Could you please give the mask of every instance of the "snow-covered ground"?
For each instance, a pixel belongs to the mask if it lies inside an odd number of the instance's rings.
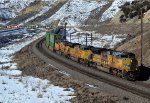
[[[35,33],[28,33],[26,29],[24,28],[20,28],[16,29],[13,29],[8,31],[4,30],[1,30],[0,33],[0,48],[12,43],[19,41],[21,39],[23,39],[34,36],[35,35],[37,34]]]
[[[35,1],[36,0],[0,0],[0,17],[2,18],[9,19],[7,18],[12,18],[16,17],[16,13],[20,12],[20,11],[26,7],[31,3]]]
[[[131,2],[135,0],[114,0],[114,1],[110,7],[103,13],[102,17],[100,17],[100,21],[102,22],[110,19],[114,17],[119,10],[119,6],[120,6],[126,3],[127,2]]]
[[[60,20],[62,22],[66,22],[69,24],[67,25],[75,26],[73,25],[78,25],[82,24],[82,22],[86,20],[89,16],[92,10],[99,8],[99,10],[105,5],[108,3],[107,0],[96,1],[92,1],[78,0],[69,0],[63,7],[51,17],[43,21],[42,22],[43,25],[51,22],[55,20]]]
[[[86,44],[86,34],[88,34],[87,39],[88,42],[87,43],[88,45],[92,45],[92,46],[97,47],[106,48],[104,47],[109,48],[114,48],[117,43],[119,43],[125,39],[126,39],[127,35],[128,34],[101,34],[93,32],[84,31],[80,31],[82,30],[75,28],[71,28],[73,29],[68,29],[69,34],[71,34],[71,42],[83,44],[85,45]],[[70,41],[70,35],[67,35],[67,40]],[[91,43],[91,35],[92,33],[92,37],[93,39],[92,44]]]
[[[11,44],[6,47],[4,47],[0,48],[0,102],[3,103],[68,103],[70,99],[74,97],[75,96],[70,96],[74,94],[74,90],[68,87],[66,92],[66,88],[64,88],[57,86],[52,85],[50,81],[32,77],[30,76],[26,76],[22,77],[21,73],[23,73],[16,67],[16,63],[13,62],[12,58],[14,53],[18,51],[22,48],[30,43],[35,40],[46,34],[43,32],[39,34],[27,39],[24,42],[16,43]]]
[[[0,37],[11,35],[22,34],[27,33],[26,29],[22,28],[18,29],[15,29],[11,31],[0,31]]]

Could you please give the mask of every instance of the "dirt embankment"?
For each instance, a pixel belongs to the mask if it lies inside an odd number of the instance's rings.
[[[98,92],[96,89],[92,88],[89,87],[82,82],[75,80],[74,80],[67,76],[63,74],[62,74],[57,70],[49,66],[48,65],[48,64],[41,60],[36,57],[29,49],[31,45],[28,46],[24,47],[22,50],[17,53],[16,54],[14,58],[17,63],[19,68],[21,69],[23,73],[22,75],[28,75],[41,78],[43,79],[47,79],[51,81],[53,85],[61,86],[67,88],[71,88],[75,89],[75,94],[73,94],[77,97],[73,99],[72,98],[71,102],[76,103],[113,103],[117,101],[116,98],[114,101],[113,97],[105,95],[103,94],[105,93]]]

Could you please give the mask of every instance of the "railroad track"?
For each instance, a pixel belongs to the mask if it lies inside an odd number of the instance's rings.
[[[72,70],[79,72],[84,75],[88,76],[92,78],[108,84],[124,90],[132,93],[145,98],[150,100],[150,88],[149,88],[143,84],[142,85],[135,82],[128,81],[114,76],[108,74],[103,72],[99,72],[98,70],[94,69],[92,69],[83,65],[79,64],[75,62],[65,58],[57,54],[50,51],[46,47],[44,43],[44,37],[38,40],[34,43],[33,44],[31,48],[32,51],[43,60],[46,61],[51,61],[52,63],[57,62],[59,66],[60,67],[66,67]],[[58,68],[60,69],[62,68]],[[42,55],[44,56],[41,56]],[[56,67],[57,69],[57,66]]]

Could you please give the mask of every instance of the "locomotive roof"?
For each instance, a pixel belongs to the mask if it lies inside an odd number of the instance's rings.
[[[127,52],[118,51],[114,51],[113,50],[112,55],[120,57],[124,58],[123,57],[127,58],[126,57],[130,58],[130,57],[134,58],[133,57],[135,58],[135,54]]]
[[[92,47],[93,49],[93,46],[80,45],[80,49],[85,50],[91,50]]]
[[[65,44],[63,45],[69,45],[70,42],[66,41],[61,41]]]
[[[135,54],[127,52],[117,51],[113,51],[113,55],[135,55]]]
[[[103,51],[107,50],[108,49],[104,48],[92,47],[91,50],[93,53],[98,54],[102,52]]]
[[[74,43],[70,42],[69,41],[68,46],[73,47],[77,45],[81,45],[78,43]]]

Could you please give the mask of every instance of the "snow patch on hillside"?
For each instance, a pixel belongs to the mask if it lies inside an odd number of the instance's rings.
[[[119,6],[123,5],[127,2],[131,2],[135,0],[115,0],[109,8],[103,13],[102,17],[100,17],[100,21],[102,22],[108,20],[109,20],[114,17],[119,10]]]
[[[70,35],[67,35],[67,40],[70,41],[70,37],[71,38],[71,42],[78,43],[83,44],[81,45],[86,45],[86,34],[87,36],[87,45],[90,45],[95,47],[106,48],[113,49],[117,44],[121,42],[127,38],[127,34],[105,34],[95,33],[94,31],[92,32],[87,31],[83,31],[79,29],[75,28],[70,28],[72,29],[67,29]],[[92,35],[92,45],[91,42],[91,33]],[[71,37],[70,36],[71,34]]]
[[[50,9],[51,7],[46,6],[42,8],[42,9],[39,13],[32,17],[26,20],[24,23],[26,23],[36,18],[37,17],[42,15]]]
[[[9,19],[14,18],[16,17],[16,13],[20,12],[20,11],[26,7],[31,3],[35,1],[36,0],[0,0],[0,17],[5,19]]]
[[[36,18],[37,18],[37,17],[42,15],[49,10],[52,6],[53,5],[59,0],[53,0],[45,2],[47,5],[48,6],[44,6],[39,13],[32,17],[26,20],[24,23],[26,23]]]
[[[60,20],[62,22],[67,22],[69,26],[70,25],[72,26],[76,25],[79,25],[83,23],[86,19],[88,19],[89,16],[92,10],[99,8],[99,10],[105,5],[108,3],[108,2],[104,0],[105,1],[101,0],[103,1],[93,1],[77,0],[71,0],[69,1],[57,12],[51,17],[46,20],[42,21],[42,23],[43,25],[51,22],[55,20]]]

